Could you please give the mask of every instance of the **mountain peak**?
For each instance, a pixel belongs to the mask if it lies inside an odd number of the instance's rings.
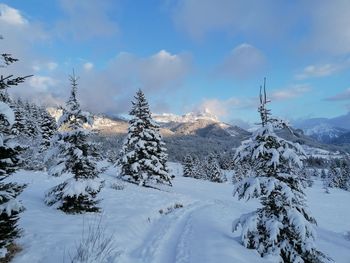
[[[162,123],[177,122],[182,123],[191,122],[195,122],[199,120],[205,120],[215,122],[219,122],[219,120],[216,115],[212,114],[208,109],[201,110],[203,111],[190,112],[183,115],[176,115],[171,113],[153,114],[152,117],[158,122]]]

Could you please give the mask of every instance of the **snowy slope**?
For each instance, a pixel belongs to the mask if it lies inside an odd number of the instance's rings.
[[[111,189],[110,184],[117,182],[114,176],[119,172],[111,167],[103,176],[106,181],[105,186],[99,196],[104,200],[100,203],[103,210],[101,221],[107,233],[112,235],[117,254],[110,262],[139,263],[187,263],[194,262],[209,263],[272,262],[261,258],[255,251],[244,248],[239,242],[239,233],[231,233],[231,222],[240,215],[253,210],[257,205],[257,201],[239,201],[232,197],[232,184],[218,184],[179,176],[182,170],[180,166],[172,163],[171,168],[173,173],[177,175],[172,188],[161,191],[127,184],[124,190]],[[16,181],[29,183],[21,196],[26,209],[21,216],[19,224],[24,230],[23,235],[19,242],[23,249],[14,259],[14,263],[41,262],[69,262],[70,255],[72,256],[86,226],[100,219],[95,214],[77,215],[67,215],[63,213],[45,205],[43,201],[44,192],[49,188],[62,180],[62,178],[50,178],[45,172],[34,172],[22,171],[12,176]],[[316,182],[315,186],[307,191],[311,211],[319,221],[317,230],[319,238],[317,242],[321,250],[327,253],[338,262],[349,262],[350,254],[350,241],[345,238],[344,233],[350,230],[350,212],[348,208],[350,193],[339,190],[331,190],[331,194],[324,194],[320,182]],[[168,213],[164,213],[169,207],[173,207],[176,203],[184,206]]]

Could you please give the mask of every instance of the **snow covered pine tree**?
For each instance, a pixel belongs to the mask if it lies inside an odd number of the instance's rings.
[[[213,182],[221,183],[226,181],[226,177],[223,174],[218,163],[217,158],[214,154],[210,154],[206,159],[205,169],[206,175],[207,180],[209,180]]]
[[[42,132],[40,124],[41,123],[40,114],[40,108],[33,103],[26,102],[23,108],[21,110],[21,103],[18,104],[16,108],[17,112],[15,112],[16,119],[14,132],[19,131],[15,139],[22,145],[23,149],[21,156],[23,160],[22,168],[28,170],[43,170],[44,168],[43,155],[41,151],[42,137]],[[23,114],[22,118],[16,117],[20,114]]]
[[[183,164],[183,176],[186,177],[190,177],[195,178],[196,174],[196,168],[195,166],[193,157],[191,155],[187,155],[184,157]]]
[[[19,235],[20,231],[17,226],[18,214],[23,210],[23,206],[15,199],[22,191],[25,186],[14,183],[8,183],[3,181],[16,170],[18,161],[19,161],[18,155],[21,148],[15,145],[11,133],[11,128],[15,120],[15,115],[9,104],[10,100],[7,93],[7,89],[23,82],[29,76],[21,77],[14,77],[11,75],[5,77],[1,74],[0,79],[0,259],[7,255],[7,249]],[[0,67],[4,67],[18,61],[9,54],[2,54]]]
[[[340,159],[335,159],[330,161],[330,165],[328,171],[325,178],[324,179],[324,185],[325,189],[332,188],[339,188],[345,190],[350,191],[350,169],[349,160],[342,158]]]
[[[23,104],[22,100],[19,99],[17,100],[12,102],[11,108],[13,109],[15,116],[15,121],[12,127],[12,134],[16,136],[20,136],[22,135],[24,130],[25,130],[26,117],[26,113],[24,109],[24,102]]]
[[[53,139],[52,145],[48,151],[48,159],[52,160],[48,173],[54,176],[59,176],[63,174],[69,174],[73,176],[50,190],[47,194],[45,202],[49,205],[57,205],[57,208],[62,210],[67,213],[97,212],[100,209],[96,206],[99,201],[95,199],[102,186],[102,183],[98,176],[98,171],[95,159],[90,149],[94,149],[92,143],[88,142],[90,131],[83,128],[84,123],[92,124],[92,119],[88,113],[82,111],[76,97],[77,93],[77,77],[73,74],[70,78],[72,88],[70,98],[66,103],[66,107],[63,109],[63,113],[58,122],[60,129]]]
[[[121,156],[118,162],[122,166],[121,176],[134,183],[144,186],[149,186],[149,183],[159,183],[171,185],[171,178],[168,173],[166,148],[159,131],[159,125],[153,121],[148,103],[143,92],[140,89],[136,94],[134,103],[132,101],[132,108],[129,114],[133,117],[129,122],[128,134],[121,151]]]
[[[233,231],[237,230],[240,225],[242,229],[241,239],[244,246],[251,249],[256,249],[261,256],[275,256],[279,262],[327,262],[332,261],[321,252],[317,250],[314,243],[315,231],[313,225],[317,223],[307,210],[305,197],[298,173],[302,163],[299,157],[304,154],[302,149],[299,145],[285,140],[277,136],[274,131],[275,128],[287,127],[285,123],[269,116],[270,112],[266,107],[267,102],[264,80],[264,91],[260,90],[260,105],[259,109],[262,127],[257,130],[249,140],[243,142],[236,152],[235,160],[239,162],[250,161],[254,163],[254,171],[252,171],[251,176],[240,181],[234,186],[234,194],[240,199],[260,198],[262,207],[253,212],[243,215],[233,222]]]
[[[39,119],[39,124],[41,128],[41,135],[42,139],[41,146],[41,152],[45,151],[50,145],[50,141],[54,134],[56,133],[57,129],[57,125],[55,119],[48,113],[46,109],[42,107],[42,108],[39,109],[40,114]]]

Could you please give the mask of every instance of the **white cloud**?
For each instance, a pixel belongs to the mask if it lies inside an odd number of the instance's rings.
[[[9,53],[20,60],[14,67],[18,68],[21,64],[21,70],[32,70],[32,65],[29,64],[29,61],[34,61],[41,57],[38,50],[34,48],[36,44],[41,42],[47,39],[47,33],[43,30],[39,24],[33,23],[26,19],[21,15],[20,11],[4,4],[0,4],[0,34],[3,36],[3,40],[0,40],[1,48],[2,52]],[[27,61],[26,65],[24,65],[24,61]]]
[[[28,21],[21,15],[20,11],[9,6],[5,4],[0,4],[0,22],[3,22],[11,25],[20,26],[28,23]]]
[[[87,62],[83,64],[83,66],[84,70],[88,71],[93,69],[94,65],[94,64],[90,62]]]
[[[337,62],[324,64],[310,65],[306,67],[299,73],[294,77],[297,79],[301,79],[314,78],[330,76],[347,68],[350,66],[350,62],[348,58],[344,60],[338,61]]]
[[[274,101],[287,100],[295,98],[303,95],[308,92],[312,90],[310,85],[306,84],[300,84],[298,85],[294,85],[287,88],[277,90],[272,93],[271,96],[268,96]]]
[[[10,94],[15,97],[19,97],[23,99],[31,101],[40,105],[47,105],[54,106],[61,105],[64,101],[59,94],[58,87],[62,87],[60,81],[49,76],[40,75],[36,75],[29,78],[22,84],[15,88],[9,90]]]
[[[56,33],[64,37],[77,40],[84,40],[99,37],[110,37],[117,33],[119,30],[118,24],[111,18],[116,18],[117,11],[113,7],[116,3],[116,1],[108,0],[100,1],[102,0],[86,0],[82,1],[60,0],[61,7],[65,14],[65,17],[57,22],[56,27]]]
[[[203,103],[199,106],[199,110],[203,112],[209,112],[219,117],[223,117],[228,115],[230,110],[231,106],[234,106],[240,103],[238,99],[235,99],[224,101],[216,99],[207,99],[202,102]]]
[[[138,57],[133,54],[122,52],[109,62],[105,69],[102,70],[93,68],[88,71],[77,72],[80,77],[82,106],[96,112],[125,112],[129,110],[130,106],[130,101],[134,94],[136,89],[140,88],[144,90],[147,96],[152,95],[154,101],[156,101],[156,108],[167,108],[164,98],[165,93],[168,96],[181,87],[184,80],[192,68],[190,55],[184,53],[176,54],[172,54],[164,50],[162,50],[148,57]]]
[[[309,49],[336,54],[345,54],[350,52],[350,27],[348,26],[350,23],[350,1],[346,0],[340,0],[336,1],[312,1],[312,4],[306,4],[310,14],[311,22],[311,31],[308,39]]]
[[[28,81],[30,86],[34,89],[34,93],[36,91],[42,92],[49,91],[49,88],[55,86],[57,83],[53,78],[48,76],[44,76],[36,75],[37,76],[30,77]]]
[[[311,0],[309,1],[290,1],[288,2],[268,0],[264,1],[256,0],[243,1],[239,0],[174,0],[175,4],[169,5],[172,13],[175,26],[182,31],[194,39],[201,39],[213,33],[221,32],[231,36],[237,36],[247,38],[252,38],[279,44],[288,50],[314,52],[325,52],[332,55],[346,54],[350,53],[350,2],[349,0],[326,1]]]
[[[164,50],[162,50],[150,57],[141,59],[139,62],[135,61],[138,66],[136,65],[139,69],[139,77],[141,82],[145,89],[150,90],[158,90],[164,88],[172,88],[177,86],[189,72],[191,69],[191,55],[183,53],[181,54],[173,55],[168,52]]]
[[[172,54],[164,49],[146,58],[127,53],[122,53],[110,60],[103,69],[96,69],[91,62],[87,62],[76,73],[80,76],[79,85],[79,98],[83,107],[89,110],[97,112],[127,112],[130,107],[130,101],[138,87],[144,89],[147,96],[152,97],[152,103],[156,102],[156,108],[166,108],[167,104],[163,97],[165,93],[175,92],[181,87],[184,80],[192,68],[191,55],[186,53]],[[66,100],[69,93],[69,83],[66,69],[75,67],[71,62],[59,68],[56,62],[39,54],[40,50],[36,48],[38,44],[46,43],[47,37],[59,32],[51,29],[49,35],[40,25],[30,20],[23,20],[22,27],[11,23],[5,23],[0,20],[0,31],[4,38],[1,42],[2,50],[7,53],[11,53],[21,61],[1,70],[3,75],[14,74],[21,76],[36,73],[34,77],[27,79],[24,83],[9,91],[12,95],[35,101],[56,104]],[[115,33],[117,28],[115,23],[108,14],[112,10],[108,10],[109,5],[112,1],[99,1],[95,0],[81,1],[75,1],[61,0],[68,19],[64,21],[55,29],[66,36],[75,37],[79,39],[84,39],[94,37],[108,36]],[[21,13],[17,9],[17,14]]]
[[[231,52],[226,58],[224,62],[219,67],[218,71],[223,74],[229,76],[242,79],[250,77],[260,72],[264,67],[266,63],[266,60],[263,54],[260,50],[249,44],[244,43],[234,48]]]
[[[341,101],[350,100],[350,88],[349,88],[344,91],[333,96],[327,98],[324,100],[333,101]]]
[[[37,72],[41,70],[40,66],[38,65],[34,65],[33,64],[32,69]]]
[[[52,62],[48,62],[47,65],[48,70],[53,71],[51,70],[55,70],[58,66],[58,64],[54,62],[50,61]]]
[[[296,78],[299,79],[303,79],[315,77],[323,77],[331,75],[336,72],[340,69],[338,65],[332,64],[324,64],[322,65],[310,65],[304,68],[302,72],[296,75]]]
[[[269,0],[264,1],[254,0],[249,1],[233,0],[177,0],[172,7],[173,19],[176,26],[181,30],[185,32],[192,38],[199,39],[212,32],[227,32],[232,35],[241,34],[242,32],[247,34],[273,37],[284,32],[289,25],[285,20],[289,18],[288,12],[276,12],[277,9],[288,9],[288,5]]]
[[[50,61],[48,62],[35,62],[33,66],[32,67],[33,70],[37,72],[44,70],[48,71],[52,71],[56,69],[57,69],[58,65],[56,62]]]
[[[237,110],[257,108],[258,104],[257,98],[247,98],[243,99],[234,97],[232,97],[225,100],[221,100],[216,98],[208,99],[204,99],[201,103],[201,104],[196,107],[196,111],[197,110],[201,112],[208,112],[213,114],[219,117],[220,118],[227,117],[232,114],[233,111]]]

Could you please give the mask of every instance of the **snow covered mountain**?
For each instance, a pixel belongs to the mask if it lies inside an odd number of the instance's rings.
[[[327,143],[332,143],[342,135],[346,133],[347,131],[346,129],[335,127],[333,127],[329,124],[325,123],[321,123],[321,124],[315,126],[307,129],[304,129],[304,133],[320,142]]]
[[[233,151],[242,141],[249,137],[251,133],[239,127],[222,122],[215,116],[207,112],[188,113],[181,116],[173,114],[154,114],[153,117],[161,126],[161,133],[167,145],[169,155],[173,161],[177,161],[182,160],[183,156],[188,153],[204,156],[212,152],[226,152]],[[116,116],[111,117],[103,115],[94,115],[94,123],[92,127],[88,127],[98,132],[98,135],[105,145],[105,149],[119,149],[123,141],[128,128],[128,123],[125,118]],[[326,129],[321,126],[312,133],[312,126],[309,126],[310,132],[303,133],[295,129],[292,135],[289,131],[279,131],[280,136],[292,141],[317,149],[322,149],[330,151],[344,151],[338,147],[331,144],[325,145],[323,143],[325,139],[321,142],[317,140],[316,132],[326,131],[331,132],[330,128]],[[49,108],[48,110],[52,116],[58,119],[62,112],[60,109]],[[350,142],[350,132],[346,138],[346,133],[337,139]],[[337,133],[331,138],[336,138]]]
[[[169,113],[157,114],[152,115],[155,120],[161,125],[161,131],[164,136],[173,136],[194,135],[202,137],[247,137],[250,133],[236,126],[221,122],[217,117],[206,110],[203,112],[193,112],[185,114],[181,116]],[[91,128],[105,134],[111,134],[115,133],[119,134],[123,134],[127,132],[128,123],[125,118],[110,117],[103,115],[94,115],[94,123]],[[62,115],[62,110],[55,108],[48,108],[49,113],[57,120]]]
[[[123,134],[127,132],[128,124],[126,120],[122,118],[120,118],[114,117],[113,119],[103,115],[93,115],[94,121],[92,127],[86,127],[100,132],[104,134]],[[51,107],[47,109],[51,116],[58,120],[62,114],[62,110],[57,108],[53,108]]]
[[[160,123],[168,123],[172,122],[183,123],[188,123],[195,122],[199,120],[204,120],[208,121],[219,122],[219,119],[207,109],[204,109],[204,111],[191,112],[180,116],[181,115],[176,115],[171,113],[155,114],[152,115],[155,120]]]
[[[220,121],[217,117],[208,110],[206,109],[201,112],[192,112],[185,114],[181,116],[167,113],[163,114],[154,114],[153,117],[162,127],[171,130],[174,134],[179,135],[196,135],[202,137],[210,138],[215,137],[247,137],[250,133],[240,127],[231,125]]]
[[[303,130],[304,134],[311,137],[320,142],[330,144],[337,142],[342,143],[339,139],[343,135],[350,131],[345,128],[339,126],[335,126],[338,122],[333,119],[319,118],[304,120],[299,122],[295,122],[295,126]]]

